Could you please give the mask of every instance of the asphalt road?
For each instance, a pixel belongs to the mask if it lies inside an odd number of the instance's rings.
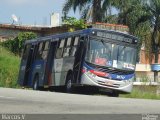
[[[152,100],[136,99],[120,98],[116,98],[105,96],[89,95],[71,94],[43,91],[24,90],[20,89],[0,88],[0,113],[3,114],[10,113],[14,114],[18,113],[25,114],[31,114],[29,113],[36,114],[147,114],[160,114],[160,100]]]

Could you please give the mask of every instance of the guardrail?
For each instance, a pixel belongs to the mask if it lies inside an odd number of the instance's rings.
[[[95,22],[97,23],[92,24],[94,23],[87,23],[87,24],[92,26],[94,28],[104,29],[109,30],[113,30],[127,33],[129,32],[129,27],[124,25],[113,24],[105,23]]]
[[[133,82],[133,85],[137,86],[142,85],[146,85],[149,86],[147,85],[157,86],[159,84],[156,82]]]

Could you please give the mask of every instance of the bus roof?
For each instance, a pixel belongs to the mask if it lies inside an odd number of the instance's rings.
[[[87,28],[89,29],[77,30],[79,31],[69,32],[63,33],[51,35],[43,37],[35,38],[37,39],[27,40],[25,43],[25,44],[34,43],[45,41],[51,40],[52,39],[53,40],[54,38],[54,41],[59,40],[58,38],[60,38],[60,39],[65,37],[77,35],[82,36],[91,34],[93,31],[98,31],[105,32],[106,31],[107,32],[121,34],[126,36],[131,37],[135,39],[139,39],[138,38],[134,36],[127,33],[122,32],[118,31],[110,30],[103,29],[93,28]]]

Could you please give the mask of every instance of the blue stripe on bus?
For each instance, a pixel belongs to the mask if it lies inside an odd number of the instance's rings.
[[[134,77],[135,74],[133,73],[134,74],[124,75],[120,75],[108,73],[107,74],[106,78],[110,79],[121,80],[128,80]],[[84,67],[86,67],[87,71],[94,70],[96,69],[92,67],[91,67],[85,63],[84,62]]]

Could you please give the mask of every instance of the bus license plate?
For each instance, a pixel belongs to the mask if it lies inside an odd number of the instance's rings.
[[[106,81],[105,84],[108,85],[112,86],[114,83],[111,81]]]

